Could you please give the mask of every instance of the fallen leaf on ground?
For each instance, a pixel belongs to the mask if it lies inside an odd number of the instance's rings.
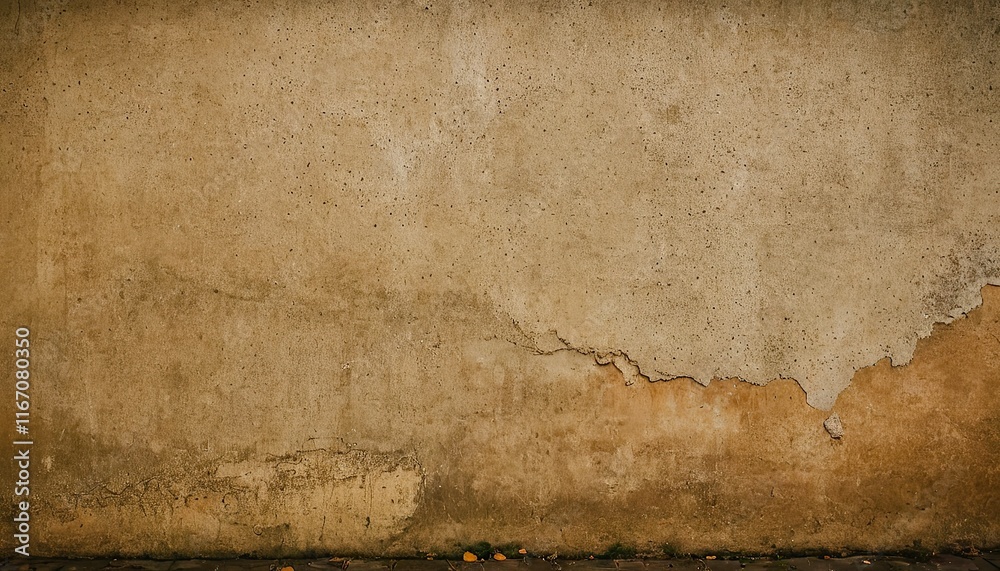
[[[523,555],[527,554],[527,550],[523,548],[522,548],[518,550],[519,555],[520,554]]]
[[[502,561],[506,560],[506,556],[505,556],[501,553],[498,552],[493,555],[493,559],[497,560],[498,561]]]
[[[474,562],[478,560],[478,557],[474,554],[470,552],[466,551],[463,555],[463,560],[467,562]]]
[[[715,560],[717,557],[713,555],[709,555],[704,558],[707,560]]]
[[[281,568],[281,571],[294,571],[294,568],[291,566],[286,566]]]

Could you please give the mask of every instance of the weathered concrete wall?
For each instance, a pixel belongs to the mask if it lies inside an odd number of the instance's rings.
[[[597,551],[616,541],[646,550],[890,549],[1000,544],[1000,296],[989,284],[1000,284],[1000,7],[994,3],[757,2],[748,6],[633,1],[580,3],[69,2],[6,1],[0,14],[2,250],[3,370],[14,374],[13,329],[24,324],[32,330],[32,551],[39,554],[284,554],[327,551],[415,554],[482,540],[548,550]],[[15,439],[12,385],[0,422]],[[843,423],[843,438],[833,440],[823,424],[834,412]],[[14,488],[13,468],[0,477],[4,491]]]

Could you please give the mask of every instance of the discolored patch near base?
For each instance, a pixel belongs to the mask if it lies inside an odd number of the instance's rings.
[[[412,457],[359,451],[335,452],[313,449],[277,457],[233,459],[187,467],[176,461],[155,475],[132,475],[125,466],[114,479],[86,489],[70,489],[45,502],[60,516],[58,522],[46,517],[39,522],[48,552],[82,555],[166,556],[182,553],[208,557],[235,553],[287,555],[331,549],[372,550],[401,532],[416,507],[423,489],[423,471]]]

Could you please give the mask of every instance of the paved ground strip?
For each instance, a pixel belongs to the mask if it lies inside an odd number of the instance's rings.
[[[782,559],[761,558],[745,559],[709,559],[703,558],[604,560],[551,560],[529,557],[499,561],[494,560],[471,562],[444,560],[400,559],[357,560],[347,559],[273,559],[191,560],[54,559],[46,558],[8,559],[0,563],[0,571],[288,571],[288,566],[294,571],[1000,571],[1000,552],[989,552],[974,556],[937,555],[919,559],[890,556],[860,556],[837,558],[806,557]]]

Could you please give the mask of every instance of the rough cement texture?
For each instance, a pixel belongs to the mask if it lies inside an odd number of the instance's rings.
[[[3,326],[33,330],[36,552],[52,555],[276,555],[330,550],[408,554],[477,540],[526,542],[539,549],[596,550],[614,542],[747,551],[1000,543],[999,295],[985,284],[1000,284],[1000,5],[987,2],[763,2],[746,5],[639,2],[578,3],[75,2],[5,2],[0,13],[0,75]],[[980,304],[983,290],[987,305],[922,342],[921,338]],[[841,421],[839,440],[823,429],[833,410]]]

